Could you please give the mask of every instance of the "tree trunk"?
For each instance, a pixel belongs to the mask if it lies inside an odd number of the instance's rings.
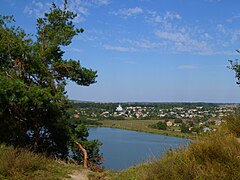
[[[83,153],[84,155],[84,167],[87,168],[88,168],[87,163],[87,159],[88,157],[86,149],[84,149],[82,145],[79,143],[75,141],[75,143],[80,149]]]
[[[35,128],[34,141],[34,151],[38,151],[37,150],[39,139],[39,128],[37,123],[35,124]]]

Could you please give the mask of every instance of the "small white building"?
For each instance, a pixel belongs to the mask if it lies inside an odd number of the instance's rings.
[[[118,108],[117,106],[115,111],[119,112],[123,111],[123,109],[119,103]]]

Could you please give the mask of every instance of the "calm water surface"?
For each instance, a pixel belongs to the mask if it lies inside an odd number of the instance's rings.
[[[160,156],[162,156],[165,151],[169,149],[174,149],[180,146],[186,146],[191,140],[186,139],[154,134],[132,131],[119,129],[109,128],[101,128],[103,127],[94,128],[90,127],[89,130],[89,140],[95,139],[99,139],[103,144],[101,147],[100,152],[103,153],[104,159],[103,166],[107,169],[120,170],[125,169],[143,162],[145,162],[151,159],[155,159]]]

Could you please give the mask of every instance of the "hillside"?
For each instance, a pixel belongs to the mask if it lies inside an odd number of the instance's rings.
[[[46,157],[46,156],[38,154],[34,154],[33,152],[28,151],[24,149],[15,149],[11,147],[4,145],[0,145],[0,179],[11,179],[15,180],[24,179],[66,179],[70,178],[72,173],[76,172],[80,173],[80,171],[84,171],[83,166],[78,166],[74,164],[66,163],[62,161]]]
[[[61,161],[47,158],[43,155],[38,155],[23,149],[16,149],[2,145],[0,147],[0,179],[47,179],[66,179],[70,178],[75,179],[85,176],[86,180],[88,178],[93,180],[98,179],[125,179],[123,180],[134,179],[138,180],[165,179],[238,179],[240,176],[240,145],[239,141],[240,129],[240,116],[230,116],[226,119],[227,124],[222,128],[215,132],[213,132],[191,143],[187,148],[174,151],[169,151],[161,158],[150,163],[145,163],[119,172],[105,171],[100,173],[87,171],[81,166],[65,163]]]
[[[238,179],[240,176],[240,144],[238,138],[240,134],[240,116],[229,116],[227,119],[227,124],[216,132],[210,133],[206,137],[202,137],[192,143],[185,149],[180,148],[175,151],[169,151],[161,158],[151,163],[142,164],[120,172],[115,172],[109,171],[92,176],[91,179],[131,179],[142,180],[161,179],[163,180],[172,179]]]
[[[115,173],[112,172],[108,173],[104,179],[144,179],[148,180],[153,179],[220,179],[238,179],[240,176],[240,145],[234,136],[230,134],[226,134],[223,136],[219,134],[214,134],[197,142],[192,144],[186,149],[182,151],[180,150],[174,152],[170,152],[166,153],[164,157],[160,159],[155,162],[147,164],[143,164],[121,172]]]

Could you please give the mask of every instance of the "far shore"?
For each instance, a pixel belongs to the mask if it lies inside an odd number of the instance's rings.
[[[180,138],[196,139],[201,135],[187,133],[183,133],[179,131],[165,130],[160,130],[149,127],[149,125],[155,124],[156,123],[160,121],[158,120],[99,120],[98,122],[103,124],[101,125],[89,125],[89,127],[103,127],[116,128],[120,129],[131,130],[140,132],[144,132],[148,133],[164,135],[169,136],[179,137]]]

